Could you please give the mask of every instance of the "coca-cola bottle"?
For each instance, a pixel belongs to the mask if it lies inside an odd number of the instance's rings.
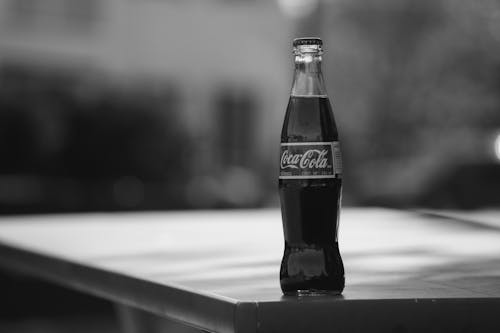
[[[295,62],[294,80],[281,134],[279,189],[285,244],[285,248],[280,271],[280,282],[283,293],[290,295],[340,294],[344,288],[344,269],[338,246],[338,225],[342,185],[342,164],[337,129],[329,100],[325,88],[321,70],[322,40],[318,38],[298,38],[293,41]]]

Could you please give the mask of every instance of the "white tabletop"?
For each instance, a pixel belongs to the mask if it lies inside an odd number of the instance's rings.
[[[349,320],[329,322],[332,312],[361,315],[367,323],[377,317],[374,311],[402,311],[399,317],[404,318],[406,311],[415,311],[415,303],[425,304],[421,311],[432,311],[432,303],[441,305],[434,311],[448,311],[450,316],[455,316],[475,305],[483,313],[469,320],[489,325],[486,308],[500,309],[500,226],[456,213],[446,212],[446,217],[434,212],[411,212],[372,208],[346,208],[341,213],[339,242],[346,272],[346,287],[342,297],[323,297],[302,299],[283,297],[279,287],[279,266],[284,247],[280,212],[274,209],[254,210],[54,215],[26,217],[5,217],[0,220],[0,264],[112,300],[140,308],[209,330],[228,332],[241,331],[250,321],[257,331],[289,330],[300,326],[285,323],[281,326],[279,318],[296,314],[317,317],[327,323],[324,330],[336,328],[327,325],[349,328]],[[404,325],[419,327],[409,319]]]

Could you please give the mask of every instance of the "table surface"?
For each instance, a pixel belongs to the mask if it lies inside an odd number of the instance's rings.
[[[279,266],[284,247],[280,213],[277,209],[210,211],[89,214],[4,217],[0,219],[0,265],[17,270],[120,303],[135,307],[213,332],[251,332],[304,331],[331,332],[335,328],[346,331],[419,331],[431,328],[482,331],[500,327],[496,316],[500,309],[500,211],[477,213],[416,211],[402,211],[374,208],[347,208],[342,211],[339,242],[346,272],[346,287],[342,296],[301,297],[283,297],[279,287]]]

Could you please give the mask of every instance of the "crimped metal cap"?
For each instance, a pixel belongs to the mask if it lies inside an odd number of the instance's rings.
[[[300,38],[295,38],[293,41],[293,46],[295,47],[301,45],[317,45],[322,46],[323,44],[322,40],[320,38],[316,37],[304,37]]]

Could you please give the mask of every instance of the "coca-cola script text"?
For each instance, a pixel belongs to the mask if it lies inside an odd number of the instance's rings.
[[[280,170],[280,179],[286,179],[322,178],[333,178],[340,177],[341,173],[341,160],[339,143],[335,142],[305,142],[281,143]]]

